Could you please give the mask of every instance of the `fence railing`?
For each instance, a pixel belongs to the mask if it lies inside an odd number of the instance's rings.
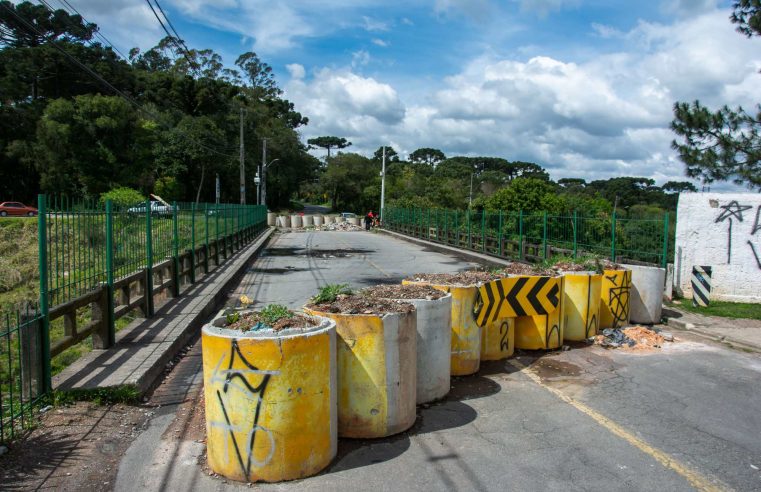
[[[167,206],[148,201],[130,206],[117,206],[108,201],[104,203],[71,200],[40,195],[38,199],[39,310],[3,320],[6,329],[0,333],[0,443],[12,437],[13,429],[23,423],[24,411],[51,391],[51,359],[84,340],[91,338],[92,348],[107,348],[114,345],[117,321],[131,313],[144,317],[153,317],[158,302],[181,295],[182,290],[223,263],[236,251],[256,238],[266,226],[266,207],[253,205],[177,203]],[[33,398],[24,397],[27,386],[36,388]]]
[[[408,235],[465,249],[473,250],[508,259],[537,262],[559,255],[575,258],[582,255],[593,255],[608,258],[614,261],[656,265],[665,267],[673,249],[673,226],[670,222],[668,212],[659,217],[637,218],[618,218],[616,213],[591,217],[577,213],[565,214],[510,212],[492,212],[471,210],[421,209],[388,208],[383,213],[385,228]]]

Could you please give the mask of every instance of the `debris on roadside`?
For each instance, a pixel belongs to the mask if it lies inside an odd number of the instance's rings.
[[[334,223],[326,224],[321,226],[315,227],[315,230],[328,231],[340,231],[344,232],[349,231],[364,231],[363,227],[356,225],[351,224],[347,222],[342,222],[338,223],[332,222]]]
[[[673,341],[673,335],[670,336],[670,340],[666,337],[648,328],[641,326],[635,326],[626,328],[609,328],[602,330],[602,333],[589,339],[592,343],[607,348],[620,348],[628,350],[644,350],[657,348],[661,348],[665,341]]]

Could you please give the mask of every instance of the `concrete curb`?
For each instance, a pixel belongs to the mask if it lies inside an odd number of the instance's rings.
[[[117,334],[117,344],[110,349],[94,350],[83,356],[53,378],[53,387],[58,390],[88,390],[126,386],[134,386],[142,396],[151,390],[158,381],[166,366],[180,350],[193,340],[205,322],[239,279],[259,252],[266,245],[275,228],[269,227],[254,242],[235,253],[229,260],[205,276],[201,281],[185,288],[180,297],[170,300],[158,309],[153,318],[135,320]]]
[[[486,254],[460,249],[455,247],[408,236],[403,234],[383,229],[377,229],[379,232],[413,243],[424,246],[432,250],[456,256],[469,261],[474,261],[487,265],[485,266],[502,267],[510,264],[514,262]]]
[[[679,330],[692,332],[704,338],[755,352],[761,352],[761,345],[754,344],[739,340],[733,337],[729,337],[717,334],[703,329],[698,325],[675,318],[667,318],[666,323],[668,326]]]

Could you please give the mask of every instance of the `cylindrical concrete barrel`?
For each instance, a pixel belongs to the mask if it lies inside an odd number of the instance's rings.
[[[600,304],[600,329],[621,327],[629,324],[630,310],[630,296],[632,272],[623,268],[622,270],[605,270],[603,274]]]
[[[631,273],[630,312],[630,323],[652,324],[661,323],[663,299],[663,293],[666,276],[666,272],[664,268],[636,265],[624,265]]]
[[[323,225],[324,219],[323,221],[323,216],[319,215],[315,215],[314,218],[314,226],[316,227],[320,227]]]
[[[314,314],[335,319],[338,338],[337,359],[339,395],[338,400],[338,433],[340,437],[363,438],[380,438],[404,431],[414,425],[416,414],[416,313],[390,313],[382,315],[357,315],[316,312],[304,309]]]
[[[335,222],[337,223],[341,223],[346,222],[346,218],[342,216],[336,216],[335,218]]]
[[[290,216],[291,222],[291,228],[301,228],[302,226],[302,217],[299,215],[292,215]]]
[[[359,226],[360,224],[360,218],[356,217],[352,217],[348,218],[349,225]]]
[[[473,313],[477,294],[478,286],[459,286],[408,281],[404,279],[403,284],[412,284],[417,283],[429,285],[436,289],[452,293],[452,307],[451,320],[452,324],[451,347],[451,376],[462,376],[476,373],[480,366],[481,344],[481,329],[476,323]]]
[[[597,334],[599,325],[600,311],[600,295],[602,280],[602,275],[591,272],[566,272],[564,278],[563,311],[562,310],[564,340],[582,341]]]
[[[481,349],[480,360],[485,361],[502,360],[510,357],[514,354],[515,342],[515,328],[514,326],[515,318],[502,318],[488,324],[481,328]]]
[[[558,307],[553,311],[548,314],[537,315],[521,316],[515,318],[515,347],[520,349],[533,350],[545,349],[543,350],[556,349],[562,347],[564,338],[563,318],[561,314],[563,311],[563,300],[564,278],[560,277],[559,285],[558,302]]]
[[[279,219],[280,224],[283,224],[279,226],[285,228],[289,228],[291,227],[291,223],[290,216],[286,215],[282,215],[284,216],[279,216],[278,221]]]
[[[439,299],[399,299],[414,305],[416,309],[417,351],[417,404],[427,403],[444,397],[450,391],[450,379],[451,361],[450,357],[452,332],[451,327],[452,297],[450,293]]]
[[[268,212],[267,215],[267,222],[268,226],[276,226],[277,214],[272,212]]]
[[[332,461],[337,452],[337,413],[336,330],[334,320],[320,319],[321,325],[310,329],[261,330],[256,332],[242,332],[208,324],[202,329],[202,348],[208,464],[213,471],[228,478],[245,482],[264,481],[271,482],[299,479],[318,473]]]
[[[327,215],[323,217],[324,223],[326,225],[330,224],[335,222],[335,217],[333,216]]]
[[[313,216],[311,215],[304,215],[302,218],[302,223],[303,227],[310,227],[314,225],[313,220]]]

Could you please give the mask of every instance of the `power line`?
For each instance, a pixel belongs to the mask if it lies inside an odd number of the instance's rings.
[[[52,47],[63,55],[72,63],[86,72],[92,77],[99,81],[106,87],[123,98],[137,109],[149,115],[160,123],[160,118],[155,114],[142,107],[138,102],[114,86],[100,75],[58,45],[56,41],[52,39],[49,42]],[[31,24],[5,3],[0,2],[0,6],[13,15],[16,19],[22,23],[32,32],[36,33],[38,36],[43,37],[43,33],[32,24]],[[216,154],[231,158],[236,158],[233,155],[224,153],[201,143],[180,131],[180,134],[186,137],[198,146]],[[167,128],[172,129],[167,125],[163,125]]]
[[[161,19],[153,5],[152,0],[145,0],[164,31],[189,64],[191,69],[195,70],[195,64],[190,57],[189,51],[182,41],[166,15],[156,0],[153,0],[167,22],[172,28],[174,35],[172,34]]]
[[[95,31],[95,35],[99,37],[104,43],[109,46],[119,54],[124,60],[128,60],[128,57],[123,54],[99,29]],[[89,24],[92,24],[67,0],[59,0],[59,3],[66,6],[82,18],[82,20]],[[51,8],[48,6],[49,10]]]

